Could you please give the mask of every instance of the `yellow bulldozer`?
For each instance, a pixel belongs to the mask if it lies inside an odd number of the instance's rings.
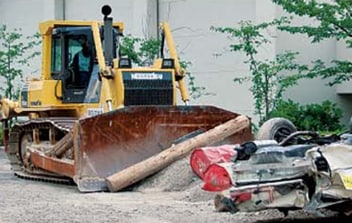
[[[42,67],[41,78],[28,80],[22,87],[19,102],[5,98],[1,98],[1,117],[5,149],[15,174],[20,177],[61,183],[71,181],[77,184],[79,191],[107,191],[106,178],[111,175],[151,157],[178,142],[182,138],[206,131],[231,119],[236,118],[238,114],[212,106],[197,106],[189,105],[189,96],[184,80],[184,72],[181,68],[169,27],[166,22],[161,25],[162,46],[160,56],[150,67],[134,67],[130,59],[119,56],[120,40],[123,36],[124,26],[122,22],[114,22],[110,16],[111,9],[108,5],[102,8],[103,21],[48,21],[40,24],[39,28],[42,39]],[[252,138],[251,130],[249,126],[239,134],[229,136],[224,140],[228,143],[238,143]],[[176,105],[178,98],[182,98],[184,105]],[[9,124],[9,120],[17,118],[16,124]],[[80,51],[83,46],[87,47],[85,54]],[[163,52],[168,52],[169,57],[165,57]]]

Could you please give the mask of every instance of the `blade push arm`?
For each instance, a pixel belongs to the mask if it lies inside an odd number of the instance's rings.
[[[179,88],[181,94],[182,100],[186,103],[184,104],[188,104],[189,100],[189,95],[187,87],[184,81],[185,71],[181,66],[178,57],[176,49],[171,33],[168,23],[162,23],[161,25],[161,29],[164,35],[169,51],[170,59],[171,57],[174,61],[175,65],[176,78],[178,82]]]

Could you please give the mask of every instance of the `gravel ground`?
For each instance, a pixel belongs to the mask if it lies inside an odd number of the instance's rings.
[[[114,193],[80,193],[75,186],[70,186],[31,181],[16,178],[11,171],[8,161],[2,148],[0,150],[0,222],[8,223],[21,222],[107,222],[145,223],[198,222],[204,223],[209,222],[243,223],[266,222],[314,222],[319,223],[336,221],[337,222],[351,222],[347,219],[327,218],[316,218],[301,211],[290,212],[289,216],[285,218],[278,211],[272,210],[250,213],[219,213],[214,211],[213,202],[213,194],[207,193],[200,189],[200,183],[189,169],[187,159],[181,160],[155,175],[147,179],[142,183],[133,187],[133,191]]]

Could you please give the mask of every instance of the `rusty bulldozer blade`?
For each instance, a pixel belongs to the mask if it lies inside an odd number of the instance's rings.
[[[85,119],[79,120],[74,132],[75,156],[75,174],[74,179],[77,184],[80,191],[94,191],[107,190],[107,186],[105,182],[105,178],[126,168],[150,157],[162,151],[178,141],[179,138],[196,131],[206,131],[231,119],[235,118],[240,115],[216,107],[208,106],[160,106],[140,107],[136,106],[121,109],[108,113]],[[250,127],[237,134],[229,137],[225,139],[226,143],[238,143],[252,138]]]

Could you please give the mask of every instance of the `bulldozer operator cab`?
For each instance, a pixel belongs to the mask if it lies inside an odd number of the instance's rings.
[[[104,21],[61,21],[53,20],[41,23],[39,27],[43,39],[42,56],[42,76],[45,81],[43,86],[49,91],[54,88],[54,96],[42,97],[37,89],[40,84],[32,84],[35,93],[23,98],[23,104],[30,100],[33,105],[39,104],[53,106],[53,101],[62,108],[70,106],[74,110],[79,110],[79,114],[90,116],[86,109],[98,109],[108,111],[126,106],[153,105],[177,105],[177,90],[181,91],[180,95],[185,104],[188,104],[189,98],[188,92],[183,79],[185,74],[180,65],[168,24],[164,23],[160,25],[161,33],[161,41],[159,57],[147,66],[133,66],[131,58],[122,55],[119,39],[123,36],[124,24],[120,22],[114,22],[109,15],[110,11],[103,7]],[[164,58],[164,51],[168,53],[168,58]],[[168,52],[163,48],[167,44]]]
[[[77,27],[69,26],[67,27],[58,27],[53,29],[51,43],[51,75],[53,79],[61,80],[62,84],[62,103],[98,103],[100,95],[101,82],[99,79],[99,67],[96,58],[96,53],[91,27]]]

